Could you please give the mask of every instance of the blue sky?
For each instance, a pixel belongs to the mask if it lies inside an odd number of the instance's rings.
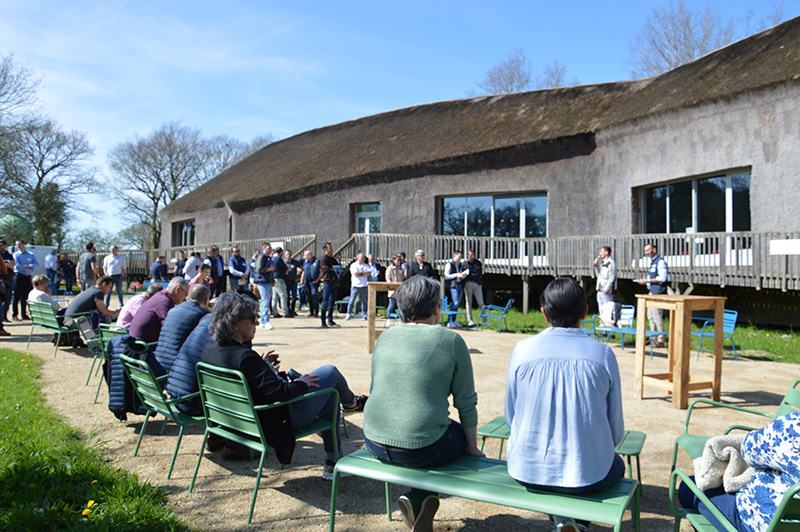
[[[583,84],[628,80],[629,43],[653,8],[664,4],[664,0],[522,1],[375,1],[307,2],[229,1],[3,0],[0,4],[0,53],[10,53],[44,77],[39,95],[42,108],[66,128],[85,132],[95,148],[95,165],[101,180],[110,180],[105,155],[115,144],[148,134],[167,120],[201,129],[205,135],[224,134],[246,141],[264,133],[281,140],[303,131],[406,106],[435,101],[464,98],[485,72],[520,46],[535,68],[557,59]],[[742,19],[751,8],[759,19],[773,10],[773,2],[761,0],[686,0],[691,7],[704,8],[707,4],[727,18]],[[126,225],[106,196],[90,196],[79,200],[98,206],[94,221],[113,233]],[[800,0],[783,1],[785,19],[800,15]],[[80,216],[73,226],[81,229],[92,223],[88,216]]]

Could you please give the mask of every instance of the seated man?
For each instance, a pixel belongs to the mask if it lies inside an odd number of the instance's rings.
[[[28,294],[28,301],[36,301],[49,303],[52,307],[54,311],[58,312],[60,309],[60,305],[51,298],[50,279],[44,275],[35,275],[32,280],[34,289]]]
[[[168,282],[168,270],[166,264],[166,256],[159,256],[155,262],[151,266],[151,281],[156,282]]]
[[[210,290],[200,283],[189,288],[187,301],[169,310],[163,323],[155,352],[155,359],[162,367],[165,373],[169,373],[181,347],[189,335],[195,328],[200,319],[208,313]]]
[[[625,473],[624,461],[615,453],[615,446],[622,440],[624,433],[619,370],[611,349],[582,333],[581,324],[588,309],[584,292],[574,279],[558,278],[549,284],[541,296],[542,310],[550,327],[537,335],[517,342],[512,353],[508,370],[505,409],[505,417],[510,429],[507,457],[509,475],[528,488],[566,494],[596,493],[605,490]],[[588,524],[559,516],[551,516],[558,530],[565,532],[584,530]]]
[[[184,278],[176,277],[171,280],[166,289],[159,292],[143,303],[133,319],[129,328],[129,334],[136,339],[148,343],[157,342],[161,331],[162,325],[169,310],[184,301],[188,292],[188,285]]]
[[[116,325],[122,327],[129,327],[135,315],[143,303],[158,292],[162,290],[163,286],[160,284],[151,284],[145,291],[132,297],[120,310]]]
[[[109,311],[104,302],[105,295],[111,292],[113,285],[112,279],[108,276],[102,274],[96,281],[94,286],[80,292],[71,302],[64,313],[68,315],[89,313],[92,311],[90,319],[93,328],[96,332],[101,319],[106,323],[110,323],[112,319],[117,318],[118,312]]]
[[[197,362],[201,361],[204,347],[212,339],[208,328],[211,318],[211,314],[205,314],[200,320],[194,329],[188,336],[180,348],[169,373],[166,388],[168,394],[176,400],[198,391],[196,368]],[[189,415],[202,415],[203,413],[199,397],[193,400],[177,404],[178,409]]]

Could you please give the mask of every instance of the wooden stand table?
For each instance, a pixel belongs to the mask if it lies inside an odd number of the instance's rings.
[[[635,353],[635,397],[642,399],[644,383],[672,392],[672,403],[675,408],[684,409],[688,408],[688,391],[708,388],[712,388],[712,400],[719,401],[722,369],[723,331],[721,326],[715,326],[714,339],[714,359],[713,380],[708,380],[690,376],[691,321],[692,312],[702,310],[714,310],[714,317],[717,324],[723,324],[723,316],[725,297],[681,295],[665,295],[637,294],[637,329]],[[647,308],[658,308],[670,311],[670,334],[668,363],[669,373],[644,375]]]
[[[368,319],[367,317],[368,330],[367,347],[370,354],[373,352],[375,344],[382,331],[376,330],[376,307],[377,291],[386,292],[394,290],[402,283],[392,282],[368,282]]]

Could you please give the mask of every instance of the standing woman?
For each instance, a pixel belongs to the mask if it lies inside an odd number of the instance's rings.
[[[397,255],[392,255],[391,264],[386,268],[385,277],[387,282],[397,282],[402,283],[405,279],[405,272],[402,268],[400,262],[400,257]],[[391,326],[392,321],[390,317],[397,307],[397,302],[394,290],[388,292],[389,304],[387,310],[387,319],[385,325],[387,327]]]
[[[415,275],[399,286],[395,295],[404,323],[384,331],[377,342],[372,358],[370,400],[366,403],[364,426],[365,444],[368,451],[381,461],[412,468],[428,468],[447,465],[463,455],[483,456],[477,446],[477,399],[470,356],[464,340],[457,334],[439,325],[441,314],[438,282],[423,275]],[[400,497],[398,501],[404,523],[415,532],[429,532],[439,505],[438,494],[413,489]],[[449,399],[451,395],[461,423],[449,419]],[[407,403],[399,407],[400,398]]]

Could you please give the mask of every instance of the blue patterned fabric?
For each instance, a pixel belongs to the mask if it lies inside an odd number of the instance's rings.
[[[750,480],[744,488],[737,493],[736,504],[742,523],[747,527],[748,532],[764,531],[768,526],[785,492],[794,484],[800,482],[800,413],[794,412],[776,419],[761,429],[750,433],[746,437],[741,448],[743,457],[747,463],[755,468]]]

